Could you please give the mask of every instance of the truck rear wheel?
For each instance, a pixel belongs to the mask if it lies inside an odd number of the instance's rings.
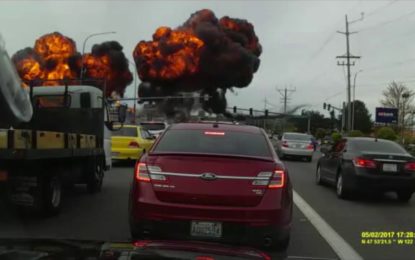
[[[42,213],[47,216],[52,216],[57,214],[60,212],[62,203],[61,204],[62,196],[62,184],[61,179],[60,177],[55,175],[56,176],[49,176],[44,179],[43,186],[43,192],[42,205],[43,203]]]
[[[87,189],[89,193],[96,193],[101,191],[103,182],[104,174],[104,165],[103,160],[97,159],[95,160],[91,160],[89,170],[90,168],[90,172],[88,172],[87,181]]]

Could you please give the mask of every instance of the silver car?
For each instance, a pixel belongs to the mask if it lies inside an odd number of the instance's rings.
[[[312,142],[312,136],[307,134],[297,133],[290,133],[288,132],[283,134],[280,140],[278,141],[276,149],[279,157],[282,159],[288,156],[305,158],[308,162],[312,161],[314,150],[314,146]]]

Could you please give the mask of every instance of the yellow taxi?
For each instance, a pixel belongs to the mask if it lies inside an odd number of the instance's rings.
[[[139,159],[144,152],[149,151],[155,140],[155,137],[153,136],[146,130],[140,126],[134,125],[124,125],[121,129],[113,132],[111,140],[112,142],[112,148],[111,148],[113,160],[135,160]]]

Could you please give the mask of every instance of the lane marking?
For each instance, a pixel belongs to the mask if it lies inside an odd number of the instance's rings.
[[[300,256],[288,256],[287,259],[300,259],[305,260],[303,259],[318,260],[337,260],[337,258],[328,258],[316,257]]]
[[[358,254],[329,224],[294,190],[293,191],[293,199],[295,204],[300,210],[309,220],[317,230],[320,234],[327,242],[338,256],[343,260],[363,260],[363,257]]]

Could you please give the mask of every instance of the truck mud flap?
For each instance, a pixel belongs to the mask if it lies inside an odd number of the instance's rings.
[[[9,179],[9,199],[14,205],[26,207],[35,207],[35,197],[37,194],[39,189],[38,178],[37,176],[14,176]]]

